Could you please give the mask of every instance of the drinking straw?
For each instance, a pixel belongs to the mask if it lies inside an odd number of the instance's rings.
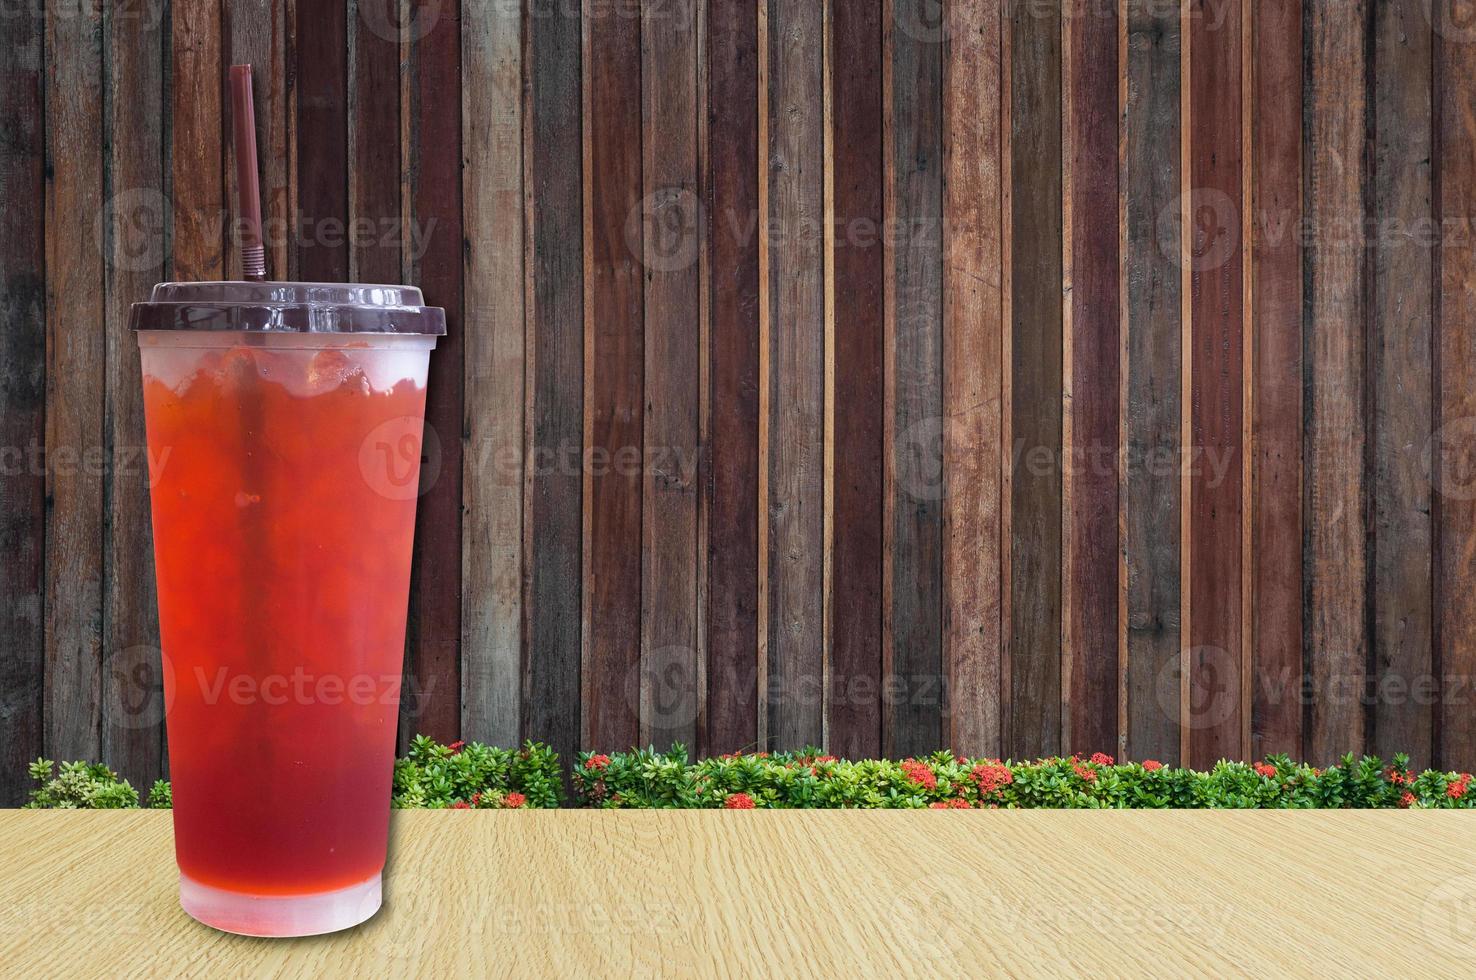
[[[266,277],[265,254],[262,239],[262,225],[251,64],[230,66],[231,103],[238,191],[238,214],[240,221],[240,242],[244,279],[262,282]]]

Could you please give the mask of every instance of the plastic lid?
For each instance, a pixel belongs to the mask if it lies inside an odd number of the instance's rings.
[[[424,306],[420,289],[411,286],[331,283],[221,281],[164,283],[156,285],[148,302],[133,304],[129,323],[132,330],[172,330],[322,333],[371,333],[445,336],[446,328],[444,309]]]

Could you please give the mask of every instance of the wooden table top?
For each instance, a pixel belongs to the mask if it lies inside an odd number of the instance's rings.
[[[677,975],[896,975],[909,973],[1147,975],[1403,973],[1469,975],[1476,960],[1476,820],[1463,812],[745,812],[397,812],[383,908],[373,920],[344,933],[298,940],[251,939],[219,933],[190,920],[178,907],[169,813],[0,811],[0,962],[11,976],[238,975],[242,976]]]

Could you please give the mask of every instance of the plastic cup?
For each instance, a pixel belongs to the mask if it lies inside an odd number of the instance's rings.
[[[194,918],[223,931],[260,936],[307,936],[355,926],[377,912],[385,859],[429,354],[445,330],[444,311],[423,306],[419,291],[411,287],[265,282],[163,283],[131,315],[141,351],[174,825],[182,906]]]

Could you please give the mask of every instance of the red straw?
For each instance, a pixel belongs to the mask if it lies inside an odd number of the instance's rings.
[[[238,191],[238,214],[240,219],[240,242],[244,278],[261,282],[266,277],[265,256],[262,237],[262,226],[251,65],[231,65],[230,72],[231,103]]]

